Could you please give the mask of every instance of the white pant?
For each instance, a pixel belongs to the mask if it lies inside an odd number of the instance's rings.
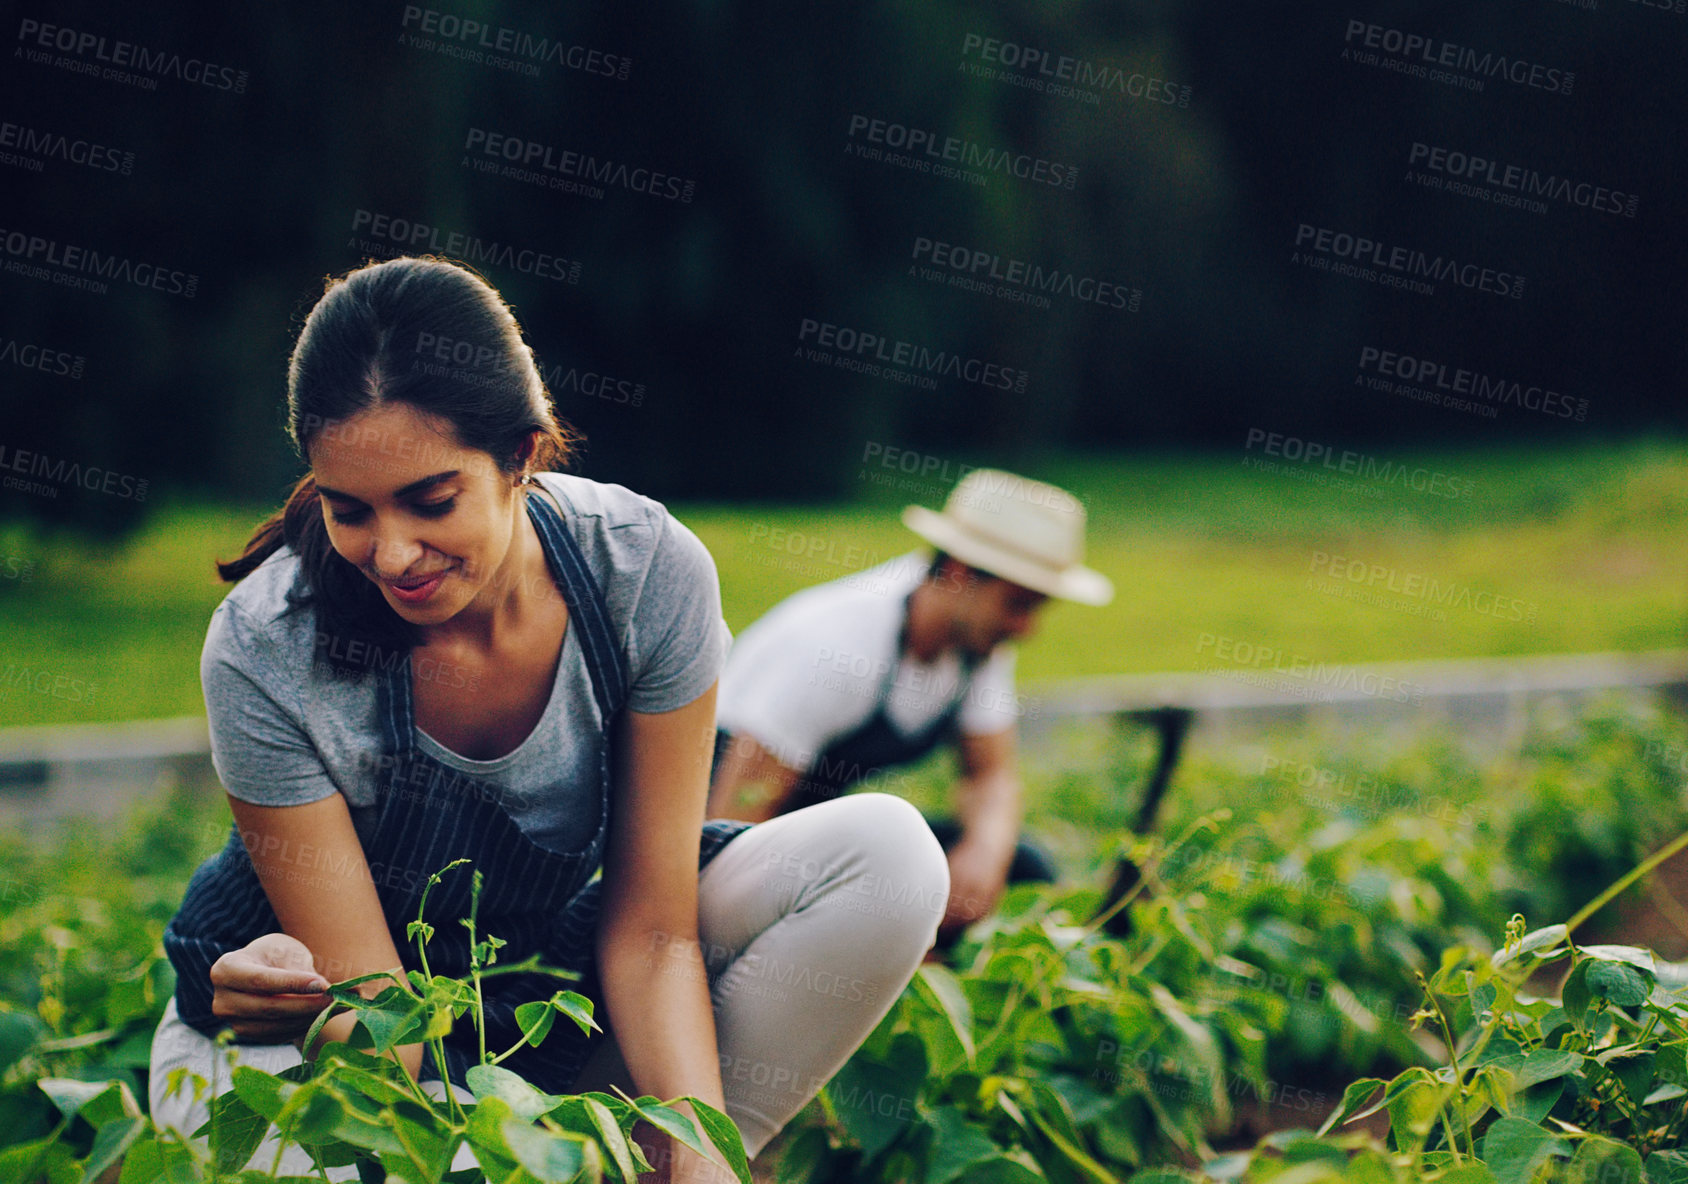
[[[904,800],[882,793],[856,793],[802,809],[753,826],[732,839],[699,874],[699,935],[710,977],[726,1111],[739,1127],[748,1153],[754,1155],[821,1089],[888,1011],[930,948],[946,906],[949,886],[946,857],[918,812]],[[193,1102],[190,1090],[165,1098],[167,1076],[182,1067],[227,1090],[230,1077],[211,1040],[181,1022],[171,1001],[153,1040],[149,1088],[151,1112],[157,1124],[190,1133],[207,1119],[208,1101]],[[573,1085],[574,1091],[606,1090],[611,1082],[638,1096],[607,1024],[605,1036]],[[234,1045],[238,1062],[275,1073],[301,1061],[294,1045]],[[293,1148],[282,1162],[287,1171],[309,1172],[309,1159]],[[250,1163],[267,1168],[275,1155],[273,1137]]]

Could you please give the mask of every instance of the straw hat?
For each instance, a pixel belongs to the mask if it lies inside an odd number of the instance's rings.
[[[998,470],[978,469],[969,472],[952,490],[941,513],[916,505],[906,506],[901,517],[905,525],[935,547],[970,566],[1052,597],[1098,606],[1111,602],[1115,591],[1109,578],[1083,565],[1085,510],[1076,498],[1057,487]]]

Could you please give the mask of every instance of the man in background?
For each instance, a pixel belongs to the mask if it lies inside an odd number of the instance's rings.
[[[939,939],[946,942],[993,909],[1007,883],[1055,878],[1044,855],[1020,839],[1022,792],[1016,764],[1017,717],[1025,710],[1014,690],[1014,642],[1032,632],[1039,609],[1050,597],[1103,606],[1114,596],[1111,581],[1083,564],[1085,516],[1079,500],[1054,486],[995,470],[973,470],[952,491],[941,514],[919,506],[905,507],[902,522],[937,550],[929,559],[915,551],[871,569],[795,593],[744,630],[734,643],[720,681],[710,816],[761,821],[854,788],[881,788],[887,773],[918,761],[943,743],[955,746],[962,774],[955,791],[957,819],[932,819],[933,830],[949,855],[952,891]]]

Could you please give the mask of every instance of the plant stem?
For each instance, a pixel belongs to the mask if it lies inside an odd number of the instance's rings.
[[[1660,864],[1688,846],[1688,831],[1685,831],[1639,864],[1575,914],[1566,923],[1567,936],[1591,916],[1637,881],[1649,873]]]
[[[1457,1099],[1463,1085],[1463,1071],[1458,1059],[1457,1048],[1446,1012],[1420,972],[1419,978],[1427,996],[1435,1009],[1447,1043],[1455,1076],[1453,1084],[1453,1096]],[[1468,1153],[1475,1156],[1475,1144],[1468,1111],[1461,1100],[1459,1108],[1466,1135]],[[1450,1146],[1454,1146],[1454,1141],[1450,1136]]]
[[[276,1154],[269,1173],[271,1177],[279,1177],[282,1160],[286,1147],[286,1133],[278,1126],[277,1131],[278,1144]]]
[[[1173,842],[1151,856],[1140,872],[1137,882],[1132,889],[1090,920],[1082,929],[1078,944],[1092,936],[1117,914],[1132,903],[1145,890],[1150,872],[1158,872],[1158,867],[1200,831],[1217,829],[1215,815],[1208,815],[1197,819]]]
[[[476,1026],[479,1043],[479,1063],[487,1064],[486,1034],[484,1010],[484,995],[482,987],[482,962],[481,953],[476,944],[477,934],[478,907],[482,886],[482,877],[478,869],[474,874],[472,883],[471,904],[468,925],[471,947],[471,959],[470,968],[476,1002]]]

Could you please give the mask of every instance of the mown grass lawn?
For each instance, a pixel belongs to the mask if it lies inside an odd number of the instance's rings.
[[[1688,446],[1672,440],[1389,456],[1443,477],[1434,493],[1396,481],[1335,488],[1336,471],[1288,462],[1281,473],[1246,465],[1263,451],[1180,457],[1061,457],[1034,471],[1079,493],[1089,508],[1091,562],[1117,582],[1119,597],[1105,610],[1058,604],[1045,611],[1040,634],[1021,647],[1020,676],[1027,681],[1085,675],[1199,668],[1211,664],[1216,637],[1233,638],[1326,662],[1660,648],[1684,644],[1688,605]],[[25,581],[12,563],[0,561],[0,725],[124,720],[201,713],[197,665],[206,619],[227,588],[215,581],[210,560],[234,554],[267,508],[163,504],[146,529],[115,550],[0,527],[0,559],[33,564]],[[727,621],[737,631],[790,592],[894,557],[919,545],[897,518],[907,501],[940,506],[946,486],[890,468],[872,474],[903,486],[862,481],[860,501],[835,506],[670,506],[710,546],[720,570]]]

